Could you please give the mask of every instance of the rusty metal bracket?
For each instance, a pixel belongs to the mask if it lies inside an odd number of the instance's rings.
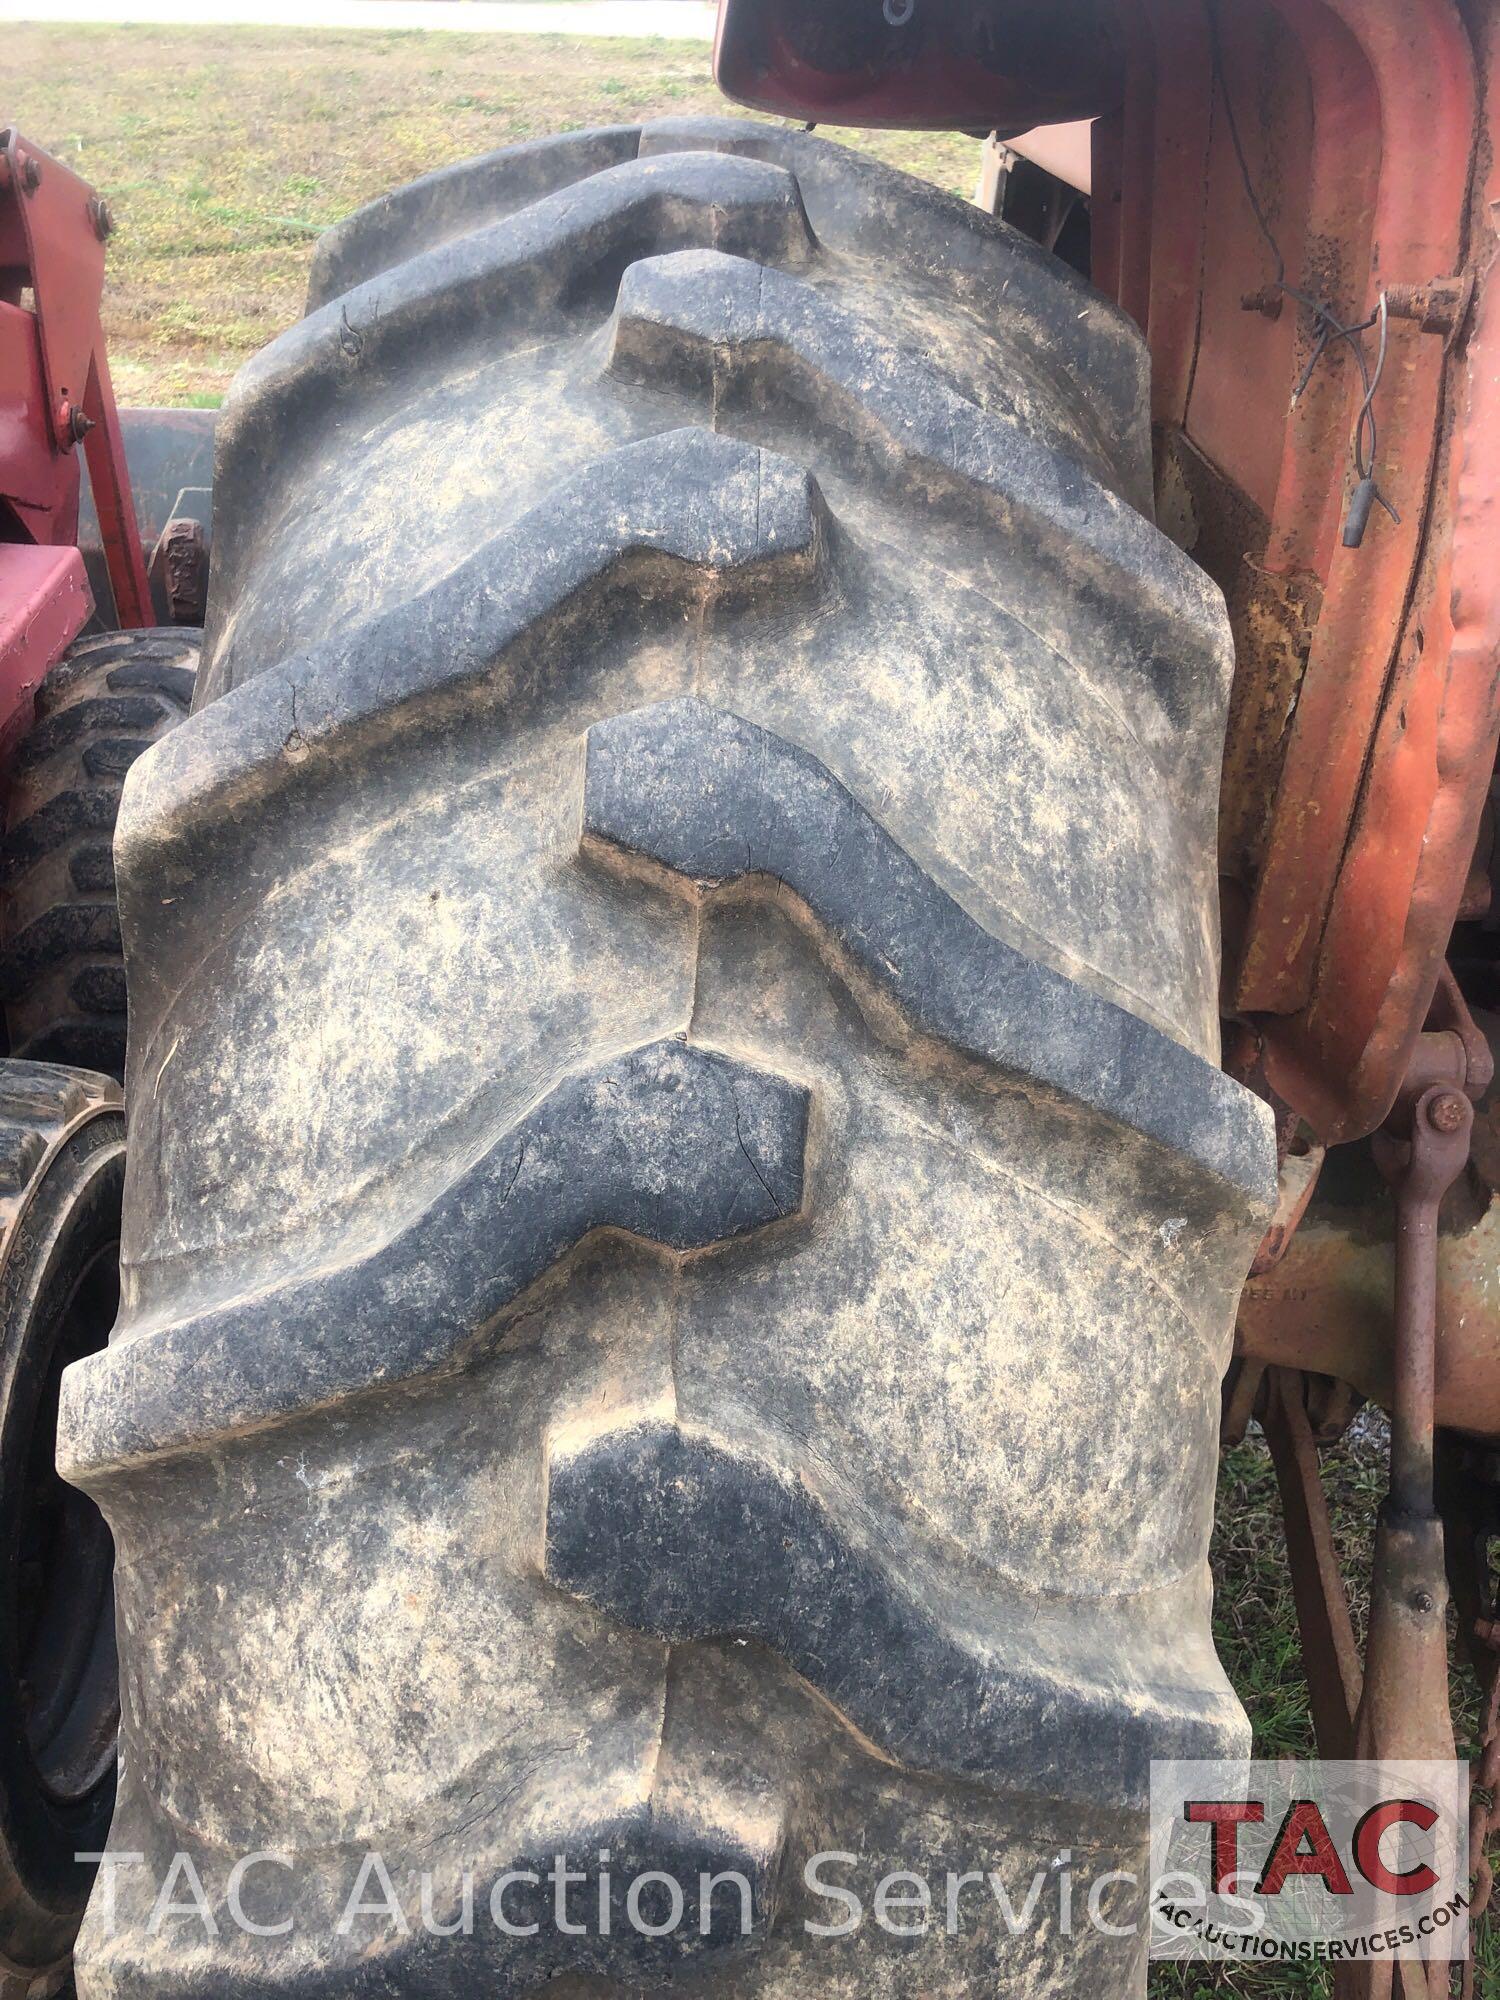
[[[1278,1179],[1278,1198],[1276,1212],[1252,1263],[1250,1277],[1266,1276],[1281,1262],[1312,1200],[1326,1156],[1326,1147],[1314,1143],[1303,1153],[1288,1153],[1282,1162]]]
[[[1334,1544],[1313,1429],[1305,1406],[1306,1378],[1294,1370],[1271,1369],[1260,1415],[1279,1483],[1306,1678],[1319,1751],[1326,1760],[1347,1760],[1353,1753],[1355,1722],[1362,1691],[1362,1668],[1347,1595]]]
[[[177,516],[166,523],[151,555],[148,568],[151,583],[164,599],[168,621],[175,625],[202,626],[206,612],[209,558],[203,525],[195,519]]]
[[[1391,1451],[1391,1508],[1407,1522],[1436,1521],[1434,1418],[1436,1371],[1437,1229],[1439,1204],[1468,1161],[1474,1108],[1463,1090],[1441,1081],[1430,1086],[1411,1108],[1410,1136],[1403,1146],[1386,1132],[1376,1136],[1375,1157],[1396,1196],[1396,1307],[1397,1363]]]
[[[1450,346],[1461,333],[1474,294],[1475,282],[1473,271],[1468,271],[1457,276],[1436,280],[1424,285],[1391,285],[1384,294],[1392,317],[1419,322],[1422,332],[1441,335]]]
[[[1436,1503],[1435,1435],[1438,1213],[1442,1198],[1461,1173],[1469,1156],[1474,1108],[1463,1088],[1467,1070],[1461,1038],[1451,1032],[1425,1036],[1387,1128],[1374,1138],[1375,1156],[1396,1197],[1396,1375],[1392,1422],[1390,1489],[1377,1525],[1363,1686],[1354,1728],[1354,1754],[1361,1758],[1450,1760],[1455,1755],[1448,1688],[1446,1571],[1443,1530]],[[1395,1969],[1390,1963],[1343,1968],[1335,1979],[1336,2000],[1383,2000],[1394,1991]],[[1401,1990],[1409,2000],[1448,1993],[1451,1974],[1446,1960],[1401,1968]]]

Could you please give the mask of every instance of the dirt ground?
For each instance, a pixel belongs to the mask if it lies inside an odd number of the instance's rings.
[[[728,108],[711,85],[703,44],[406,33],[285,35],[264,30],[8,26],[5,117],[82,172],[113,203],[119,230],[111,245],[105,318],[120,401],[217,404],[239,364],[298,316],[317,234],[374,195],[429,169],[520,139],[577,126]],[[1307,1755],[1312,1743],[1270,1460],[1254,1439],[1225,1456],[1214,1555],[1219,1649],[1254,1722],[1259,1755]],[[1336,1526],[1352,1576],[1364,1573],[1375,1506],[1385,1481],[1379,1425],[1325,1462]],[[979,148],[965,137],[826,131],[962,195],[972,192]],[[1208,2000],[1209,1995],[1327,1995],[1321,1973],[1206,1967],[1156,1972],[1152,2000]],[[1500,1947],[1492,1933],[1484,1942],[1480,1994],[1500,2000]],[[1454,1683],[1462,1729],[1472,1729],[1472,1699]]]

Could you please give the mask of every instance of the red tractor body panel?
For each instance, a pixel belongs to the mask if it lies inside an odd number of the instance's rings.
[[[0,558],[0,630],[4,664],[0,677],[0,744],[8,744],[29,719],[31,693],[89,615],[88,589],[77,549],[80,491],[79,443],[84,447],[118,623],[129,628],[155,622],[99,318],[109,211],[80,177],[11,130],[0,133]]]
[[[0,547],[0,757],[7,755],[30,722],[34,694],[46,672],[83,628],[94,608],[79,549],[3,543]]]

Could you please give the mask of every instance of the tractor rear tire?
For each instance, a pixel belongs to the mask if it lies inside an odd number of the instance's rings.
[[[58,1397],[64,1368],[105,1345],[117,1309],[119,1229],[124,1172],[124,1124],[120,1089],[108,1078],[54,1066],[0,1060],[0,1996],[8,2000],[54,1992],[61,1986],[95,1871],[76,1857],[103,1851],[114,1804],[119,1703],[111,1577],[113,1553],[109,1532],[94,1503],[59,1479],[54,1463]]]
[[[184,718],[191,704],[201,633],[193,628],[158,628],[97,634],[75,644],[37,690],[35,724],[14,756],[0,859],[0,989],[12,1056],[75,1065],[124,1078],[127,1008],[116,902],[112,840],[124,778],[136,759]]]
[[[60,1452],[119,1540],[125,1761],[114,1844],[145,1856],[83,1932],[82,2000],[566,1993],[668,1982],[723,2000],[1143,1992],[1140,1871],[1152,1758],[1243,1753],[1248,1727],[1212,1650],[1207,1562],[1219,1397],[1236,1295],[1275,1194],[1270,1114],[1219,1069],[1215,812],[1232,655],[1222,599],[1153,525],[1146,355],[1136,330],[1074,275],[988,216],[814,136],[711,119],[574,135],[451,169],[372,206],[319,244],[308,318],[245,369],[220,419],[214,585],[197,711],[130,784],[117,847],[134,1032],[124,1314],[113,1345],[68,1376]],[[255,1929],[150,1913],[174,1857],[187,1853],[215,1909],[236,1856],[275,1850],[252,1872]],[[931,1884],[933,1927],[884,1911],[843,1935],[829,1880],[861,1897],[895,1869]],[[1010,1935],[983,1871],[1024,1902],[1040,1868],[1046,1909]],[[941,1917],[951,1873],[970,1884],[956,1938]],[[500,1899],[464,1926],[464,1873]]]

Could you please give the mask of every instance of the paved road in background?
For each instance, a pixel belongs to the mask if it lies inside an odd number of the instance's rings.
[[[232,25],[379,30],[411,29],[476,33],[557,33],[595,37],[664,37],[711,41],[717,9],[705,0],[562,0],[562,4],[545,4],[545,0],[0,0],[0,22],[77,22],[173,25]]]

